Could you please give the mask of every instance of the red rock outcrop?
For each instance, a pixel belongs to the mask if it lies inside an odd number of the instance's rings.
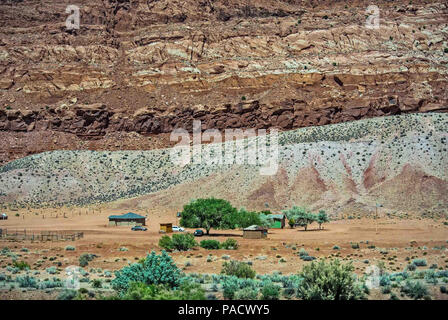
[[[261,128],[276,127],[286,130],[305,126],[322,125],[364,118],[412,112],[446,112],[448,108],[448,46],[446,36],[448,9],[446,1],[375,1],[380,11],[380,29],[366,29],[367,9],[372,1],[347,1],[255,0],[246,1],[228,0],[205,1],[183,0],[109,0],[77,1],[81,14],[80,29],[67,30],[65,8],[72,2],[64,1],[2,1],[0,5],[0,134],[4,137],[0,143],[0,164],[30,153],[56,149],[143,149],[169,145],[167,135],[173,128],[182,127],[191,130],[192,119],[202,120],[204,128]],[[51,143],[35,138],[43,135],[54,138]],[[155,139],[148,143],[148,135]]]

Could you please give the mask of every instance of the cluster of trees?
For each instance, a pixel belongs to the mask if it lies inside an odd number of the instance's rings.
[[[270,211],[265,211],[259,212],[253,211],[249,211],[243,208],[238,210],[231,205],[227,200],[212,198],[193,200],[184,206],[180,222],[181,226],[191,228],[204,228],[208,236],[211,228],[220,229],[226,229],[245,228],[254,225],[258,225],[268,227],[272,226],[273,220],[269,217]],[[291,227],[296,225],[304,227],[306,231],[308,225],[316,221],[319,225],[320,230],[323,223],[330,222],[327,214],[322,210],[315,214],[304,208],[294,206],[293,208],[283,211],[288,219]]]
[[[329,218],[325,211],[321,210],[316,214],[311,212],[305,208],[296,206],[294,206],[290,209],[282,211],[286,216],[288,218],[288,222],[291,227],[297,226],[304,227],[306,232],[308,226],[314,222],[318,223],[320,229],[322,229],[322,224],[329,222]]]
[[[207,235],[208,235],[211,228],[220,229],[227,229],[244,228],[254,224],[258,225],[262,223],[259,214],[256,212],[248,211],[243,208],[239,210],[235,209],[227,200],[212,198],[205,199],[201,199],[193,200],[183,207],[180,223],[182,227],[197,228],[205,228]]]

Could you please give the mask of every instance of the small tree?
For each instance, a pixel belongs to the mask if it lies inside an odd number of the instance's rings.
[[[208,235],[211,228],[215,228],[219,229],[225,227],[233,228],[228,222],[230,219],[227,217],[236,213],[236,209],[227,201],[222,199],[209,198],[207,199],[199,199],[191,201],[190,203],[184,206],[180,222],[181,226],[192,228],[205,228],[207,235]]]
[[[319,229],[322,229],[322,224],[325,223],[329,222],[329,218],[324,210],[320,210],[317,216],[316,222],[318,223],[319,227]]]
[[[289,220],[293,219],[296,225],[298,225],[304,228],[306,232],[308,225],[315,221],[317,219],[315,215],[310,212],[306,209],[301,207],[294,206],[290,209],[282,211],[287,216],[288,220]]]

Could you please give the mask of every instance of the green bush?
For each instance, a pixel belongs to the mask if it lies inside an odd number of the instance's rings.
[[[205,248],[203,249],[208,249],[212,250],[215,249],[219,249],[220,247],[220,242],[216,240],[202,240],[200,243],[200,247]]]
[[[65,289],[59,294],[57,299],[60,300],[73,300],[77,295],[77,291],[70,289]]]
[[[164,249],[169,251],[173,250],[186,251],[195,247],[198,245],[195,239],[193,234],[185,233],[187,234],[174,234],[171,239],[169,236],[165,235],[160,238],[159,242],[159,246]]]
[[[18,269],[21,270],[28,270],[30,269],[30,265],[24,261],[13,261],[13,266]]]
[[[19,284],[19,287],[24,288],[37,288],[38,286],[38,281],[33,277],[28,276],[30,275],[25,275],[24,277],[20,276],[16,277],[16,282],[20,283]]]
[[[89,262],[93,260],[96,256],[92,254],[87,253],[83,253],[79,258],[79,264],[82,268],[83,267],[87,266]]]
[[[337,259],[328,262],[323,260],[309,264],[304,266],[302,272],[298,275],[303,279],[299,288],[297,296],[305,300],[349,300],[364,299],[364,293],[360,287],[356,282],[353,264],[343,264]]]
[[[238,249],[239,246],[237,241],[235,239],[229,238],[225,240],[225,241],[221,243],[220,247],[223,249],[230,250],[234,250]]]
[[[159,247],[160,247],[168,251],[170,251],[174,249],[173,244],[171,238],[167,235],[163,235],[159,240]]]
[[[226,299],[234,299],[235,292],[236,293],[239,289],[238,278],[234,276],[233,277],[229,277],[225,279],[222,285],[223,291],[223,297]]]
[[[172,241],[174,249],[176,249],[180,251],[186,251],[195,247],[198,245],[193,234],[187,234],[174,234],[172,237]]]
[[[359,243],[351,243],[351,248],[354,249],[359,249],[360,248]]]
[[[68,251],[75,251],[76,248],[73,246],[68,245],[68,246],[65,247],[65,250]]]
[[[401,292],[414,299],[421,299],[426,296],[428,295],[428,290],[426,286],[420,281],[416,281],[406,280],[406,281],[400,290]]]
[[[271,283],[269,283],[263,287],[262,292],[262,296],[264,300],[278,300],[280,295],[280,287]]]
[[[413,264],[416,266],[427,266],[427,263],[425,259],[414,259],[412,263]]]
[[[200,285],[195,283],[186,281],[181,284],[179,288],[174,289],[168,285],[158,284],[148,284],[141,282],[131,282],[127,290],[123,295],[111,297],[112,299],[129,300],[205,300],[205,292]]]
[[[223,266],[221,273],[226,275],[235,276],[239,278],[250,278],[250,279],[254,278],[256,273],[255,272],[247,263],[239,261],[233,260],[232,260],[228,262],[224,262],[222,266]]]
[[[236,300],[256,300],[258,296],[258,290],[253,288],[247,287],[244,288],[237,291],[236,291],[233,298]]]
[[[102,288],[102,281],[99,279],[95,279],[93,280],[92,281],[92,287],[95,288]]]
[[[141,262],[133,264],[125,267],[115,273],[116,278],[111,281],[112,287],[120,293],[126,292],[131,282],[142,282],[147,285],[154,284],[156,285],[161,284],[165,284],[171,287],[176,287],[179,285],[180,271],[171,258],[164,250],[160,256],[153,251]]]

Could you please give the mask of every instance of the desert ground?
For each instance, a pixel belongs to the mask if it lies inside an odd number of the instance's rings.
[[[378,219],[357,218],[332,221],[319,230],[317,224],[312,224],[306,232],[301,228],[269,229],[268,239],[243,239],[241,230],[211,230],[210,235],[196,239],[215,239],[221,241],[229,237],[237,240],[240,247],[236,250],[207,250],[199,247],[191,251],[170,253],[177,265],[186,273],[220,273],[222,264],[225,260],[232,259],[243,261],[251,261],[253,269],[259,274],[269,274],[275,272],[280,272],[285,275],[299,272],[304,264],[309,263],[301,260],[297,253],[302,248],[316,258],[331,258],[338,257],[345,262],[352,261],[357,275],[362,275],[368,266],[376,265],[382,260],[388,272],[402,271],[412,259],[423,258],[427,261],[427,267],[436,265],[441,269],[447,269],[448,226],[441,220],[431,219],[401,219],[380,212]],[[42,209],[17,211],[6,220],[0,221],[0,227],[4,229],[22,231],[26,229],[27,233],[49,230],[53,231],[72,230],[84,232],[84,238],[73,241],[48,241],[44,242],[18,241],[0,241],[0,248],[8,248],[31,266],[31,270],[41,270],[39,277],[44,278],[50,277],[45,270],[50,267],[57,265],[58,277],[64,277],[64,268],[78,264],[79,255],[89,253],[99,256],[84,269],[101,270],[98,275],[91,271],[91,279],[104,277],[103,270],[112,272],[143,257],[152,250],[161,251],[158,242],[161,235],[159,231],[159,223],[170,222],[177,224],[176,212],[155,212],[139,210],[130,210],[141,215],[148,215],[146,232],[131,231],[129,226],[108,226],[108,215],[125,212],[117,209],[72,209]],[[0,291],[0,299],[35,299],[54,298],[54,291],[43,292],[15,290],[8,290],[4,288]],[[435,299],[447,299],[447,294],[441,294],[436,285],[432,290]],[[1,272],[11,263],[11,259],[0,257]],[[384,299],[381,293],[373,291],[370,297]],[[65,251],[67,245],[75,247],[74,251]],[[355,243],[359,243],[359,249],[351,247]],[[191,228],[184,232],[194,232]]]

